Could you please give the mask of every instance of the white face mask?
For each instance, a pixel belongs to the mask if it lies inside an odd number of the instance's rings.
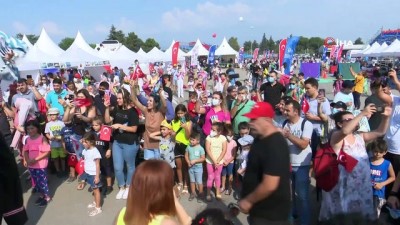
[[[211,131],[209,135],[211,137],[215,137],[217,134],[217,132],[213,131]]]
[[[212,99],[211,104],[214,106],[218,106],[220,104],[220,100],[218,99]]]
[[[76,84],[79,80],[78,78],[77,78],[75,78],[73,79]]]

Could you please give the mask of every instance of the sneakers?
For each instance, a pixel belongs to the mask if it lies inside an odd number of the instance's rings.
[[[101,208],[97,208],[95,206],[93,210],[89,212],[89,216],[92,216],[90,217],[95,216],[99,214],[102,213],[102,209]]]
[[[197,196],[193,193],[191,193],[189,197],[188,201],[191,201]]]
[[[126,189],[121,187],[118,192],[116,196],[116,198],[117,200],[122,199],[125,191],[125,190]]]
[[[44,199],[44,197],[42,196],[40,197],[35,201],[35,205],[38,205],[36,206],[40,205],[40,204]]]
[[[122,196],[122,199],[126,200],[128,197],[129,191],[129,187],[126,187],[124,192]]]
[[[204,202],[204,194],[203,193],[199,193],[197,197],[197,203],[201,203]]]
[[[74,182],[76,178],[72,176],[70,176],[67,181],[68,184]]]
[[[188,191],[188,187],[186,186],[184,186],[182,192],[182,194],[188,194],[189,192]]]
[[[38,205],[40,207],[46,207],[47,205],[51,200],[52,199],[47,199],[47,201],[44,197],[42,200]]]
[[[95,208],[96,207],[96,203],[95,202],[91,202],[93,203],[88,204],[87,208],[91,209],[89,208]]]

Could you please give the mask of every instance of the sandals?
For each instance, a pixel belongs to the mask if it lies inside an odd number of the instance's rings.
[[[85,182],[80,182],[77,187],[77,190],[83,190],[85,188],[86,184]]]
[[[225,190],[225,195],[231,195],[232,191],[231,187],[230,189]]]

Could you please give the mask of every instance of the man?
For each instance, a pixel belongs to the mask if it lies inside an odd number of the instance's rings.
[[[378,93],[381,86],[384,92],[386,91],[384,90],[389,88],[386,81],[384,83],[373,81],[370,85],[371,95],[369,96],[365,99],[365,104],[363,105],[374,104],[377,108],[382,107],[384,107],[384,104],[382,100],[378,97]],[[382,115],[379,113],[375,113],[373,114],[372,114],[368,121],[371,130],[373,130],[377,129],[382,120]]]
[[[242,122],[249,122],[248,118],[243,115],[247,113],[251,110],[255,103],[250,99],[249,99],[247,87],[243,86],[238,87],[237,95],[237,99],[232,101],[230,113],[231,113],[231,119],[233,126],[233,130],[235,135],[238,135],[239,133],[238,125]]]
[[[68,92],[64,89],[62,87],[62,80],[58,78],[57,78],[53,80],[53,91],[51,91],[47,94],[46,99],[46,105],[47,109],[52,108],[56,108],[59,110],[61,118],[64,114],[64,108],[62,104],[61,103],[68,94]]]
[[[286,89],[281,83],[277,82],[277,72],[275,71],[271,71],[267,77],[268,82],[261,85],[260,88],[260,93],[263,93],[263,98],[264,102],[268,102],[269,103],[275,108],[278,104],[280,101],[281,97],[285,94],[286,90]],[[257,96],[260,98],[261,100],[261,96]]]
[[[310,146],[310,142],[313,130],[313,126],[312,123],[303,118],[300,117],[301,113],[301,106],[296,100],[290,100],[285,103],[284,110],[284,114],[287,119],[283,125],[282,134],[287,140],[290,152],[290,158],[292,169],[291,182],[292,180],[292,197],[294,205],[292,215],[299,215],[300,219],[300,225],[307,225],[311,224],[311,214],[309,190],[310,181],[309,176],[310,164],[311,166],[312,151]]]
[[[341,90],[334,96],[334,98],[333,102],[336,102],[341,101],[345,103],[346,103],[348,111],[353,112],[354,108],[354,100],[352,92],[354,85],[354,83],[353,82],[349,80],[344,80],[346,81],[343,81]]]
[[[252,74],[252,87],[253,89],[257,89],[258,87],[258,83],[262,75],[262,70],[258,60],[255,60],[253,64],[251,64],[250,69],[250,70]]]
[[[77,73],[74,74],[74,79],[73,79],[75,86],[77,90],[78,91],[84,88],[84,83],[83,83],[81,74]]]
[[[94,103],[96,108],[96,111],[97,115],[104,115],[105,111],[104,100],[104,98],[107,90],[110,94],[110,98],[111,108],[113,108],[117,106],[117,99],[115,95],[111,94],[111,92],[109,92],[109,83],[105,81],[104,81],[99,84],[98,93],[95,97],[94,99]]]
[[[227,89],[227,95],[226,99],[227,109],[230,110],[232,109],[232,104],[235,99],[236,99],[237,95],[237,88],[234,86],[229,86]]]
[[[36,112],[38,112],[38,108],[37,101],[41,100],[42,99],[42,95],[38,92],[35,86],[29,87],[28,88],[27,81],[27,80],[23,78],[22,78],[17,81],[17,94],[15,94],[12,98],[12,105],[14,112],[16,112],[15,105],[16,100],[19,98],[24,98],[32,102],[33,111]]]
[[[246,170],[243,181],[242,198],[239,202],[239,207],[243,213],[249,213],[248,221],[250,225],[261,225],[270,224],[289,225],[288,218],[290,210],[290,169],[289,148],[287,142],[278,128],[274,126],[273,121],[275,110],[269,103],[263,102],[257,102],[250,112],[244,115],[251,120],[250,127],[255,138],[248,156],[248,161]]]

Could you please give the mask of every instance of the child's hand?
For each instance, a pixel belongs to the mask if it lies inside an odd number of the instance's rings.
[[[27,167],[28,165],[26,160],[23,160],[23,163],[24,167]]]
[[[196,164],[195,160],[191,160],[189,164],[192,166]]]
[[[100,180],[98,176],[95,176],[94,183],[97,184],[98,184]]]
[[[376,183],[375,182],[374,187],[376,190],[380,190],[385,186],[381,183]]]
[[[105,156],[106,158],[110,158],[111,156],[111,151],[109,148],[106,152]]]

